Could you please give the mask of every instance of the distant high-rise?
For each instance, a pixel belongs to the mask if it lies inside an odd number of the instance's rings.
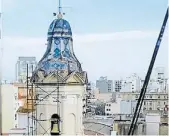
[[[27,63],[28,65],[28,76],[30,77],[32,75],[32,71],[35,69],[37,62],[36,63],[36,58],[34,57],[19,57],[17,62],[16,65],[16,81],[20,82],[24,82],[26,81],[27,73]]]
[[[100,77],[100,79],[98,80],[96,80],[96,86],[99,90],[102,94],[103,93],[112,92],[113,90],[113,81],[111,80],[107,80],[107,77]]]

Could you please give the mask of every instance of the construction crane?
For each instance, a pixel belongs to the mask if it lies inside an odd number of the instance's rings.
[[[134,133],[134,131],[136,127],[140,111],[141,110],[142,104],[144,100],[145,95],[149,81],[152,71],[158,52],[163,36],[166,26],[168,18],[168,9],[167,7],[167,11],[162,25],[161,30],[158,37],[155,47],[151,61],[148,69],[147,74],[145,78],[143,86],[141,90],[140,94],[136,107],[132,121],[131,125],[129,129],[128,135],[133,135]]]
[[[2,6],[3,8],[2,4],[2,0],[0,0],[0,135],[2,135],[2,64],[3,50],[3,46],[2,39],[3,41],[2,32],[2,11],[3,13]]]

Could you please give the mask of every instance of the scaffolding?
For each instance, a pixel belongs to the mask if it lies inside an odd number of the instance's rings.
[[[41,135],[44,135],[49,134],[49,130],[52,128],[50,127],[47,129],[44,128],[42,124],[45,122],[50,121],[50,119],[41,119],[41,115],[42,117],[43,113],[37,113],[39,112],[37,107],[41,105],[43,103],[44,107],[45,106],[45,102],[52,94],[52,98],[55,100],[52,102],[56,102],[57,114],[60,116],[61,111],[60,110],[61,106],[60,108],[61,101],[60,100],[61,95],[60,91],[60,87],[67,85],[70,85],[70,83],[61,82],[59,79],[59,73],[57,70],[56,79],[57,77],[57,82],[55,83],[51,82],[47,83],[33,82],[31,80],[31,76],[29,76],[29,66],[27,63],[27,71],[26,92],[26,106],[25,106],[27,110],[27,124],[28,122],[27,129],[27,135],[38,135],[38,128],[39,128],[43,129],[44,133]],[[87,84],[86,91],[90,90],[90,84]],[[85,99],[89,96],[85,95],[87,96],[84,96],[83,101],[86,101],[87,104],[87,99]],[[33,65],[31,70],[32,76],[34,70]],[[83,110],[83,116],[87,115],[86,114],[86,110],[85,113]],[[87,106],[86,103],[85,106]],[[60,123],[59,125],[61,125]],[[46,90],[47,89],[49,90]]]
[[[32,82],[31,80],[31,76],[29,76],[29,66],[27,63],[27,79],[26,83],[27,87],[26,86],[27,90],[26,94],[27,98],[26,100],[27,118],[27,135],[37,135],[38,133],[38,124],[44,131],[43,135],[47,134],[50,129],[45,129],[41,123],[42,122],[49,121],[51,120],[45,120],[41,119],[41,115],[44,115],[41,112],[39,118],[38,115],[39,114],[36,107],[40,105],[42,101],[44,101],[51,95],[55,96],[57,93],[56,101],[54,102],[57,102],[57,114],[60,115],[60,102],[59,97],[60,99],[59,88],[60,84],[64,84],[62,83],[60,83],[58,79],[57,81],[59,82],[55,83],[42,83]],[[45,86],[52,86],[53,89],[54,87],[53,91],[49,92],[47,91],[43,88],[41,88]],[[34,69],[32,65],[32,70],[31,72],[33,76],[33,71]],[[58,71],[57,73],[57,80],[58,78]]]

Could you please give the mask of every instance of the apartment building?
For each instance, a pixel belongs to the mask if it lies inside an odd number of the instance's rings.
[[[134,73],[135,74],[133,74],[125,79],[126,80],[123,80],[121,92],[140,92],[141,88],[141,79],[138,75]]]
[[[148,111],[158,111],[156,112],[164,111],[164,109],[166,106],[167,104],[168,106],[168,93],[162,92],[149,92],[147,93],[146,93],[142,107],[142,110],[147,112]],[[138,100],[140,93],[134,92],[136,93],[126,92],[122,92],[118,94],[119,96],[119,98],[120,96],[122,100]]]
[[[16,65],[16,81],[21,82],[19,83],[23,83],[26,82],[27,74],[27,63],[28,65],[28,74],[29,78],[32,74],[32,73],[36,66],[37,62],[36,63],[36,58],[34,57],[19,57],[17,62]]]
[[[108,80],[107,77],[100,77],[100,79],[98,80],[96,80],[96,87],[99,89],[100,93],[108,93],[113,91],[113,81],[112,80]]]

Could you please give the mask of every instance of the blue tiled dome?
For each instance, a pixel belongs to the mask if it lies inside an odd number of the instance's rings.
[[[69,22],[61,18],[60,18],[53,20],[49,27],[48,32],[47,40],[48,42],[47,48],[45,53],[41,60],[39,62],[35,70],[35,74],[39,71],[43,71],[44,75],[46,76],[52,72],[61,71],[66,71],[71,72],[75,71],[79,72],[82,71],[81,66],[81,65],[75,55],[73,50],[73,46],[72,33],[71,28]]]
[[[71,28],[69,22],[63,19],[55,19],[50,25],[48,31],[48,38],[51,38],[54,37],[52,38],[57,37],[72,37],[72,33]]]

